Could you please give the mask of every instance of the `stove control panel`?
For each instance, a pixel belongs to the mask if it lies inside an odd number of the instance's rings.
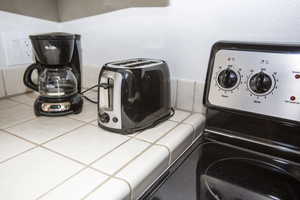
[[[221,49],[215,53],[211,74],[210,85],[207,98],[210,105],[225,108],[259,114],[300,122],[300,54],[294,53],[272,52],[268,51],[264,52]]]

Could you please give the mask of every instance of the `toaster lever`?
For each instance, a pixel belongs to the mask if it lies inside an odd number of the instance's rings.
[[[104,89],[108,89],[113,87],[113,85],[111,84],[106,83],[102,83],[98,86],[104,88]]]

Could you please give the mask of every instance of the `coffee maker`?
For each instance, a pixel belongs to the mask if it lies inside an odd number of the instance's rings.
[[[65,33],[46,33],[48,34],[32,35],[29,36],[31,41],[36,62],[28,67],[25,71],[23,81],[26,86],[40,93],[34,104],[34,111],[37,116],[61,116],[73,113],[76,114],[82,112],[83,100],[80,93],[81,91],[81,52],[80,35]],[[35,83],[32,79],[32,73],[37,70],[38,76],[38,83]]]

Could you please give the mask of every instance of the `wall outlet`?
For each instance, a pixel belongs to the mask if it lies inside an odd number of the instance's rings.
[[[30,39],[29,39],[27,34],[23,33],[15,32],[8,32],[2,34],[2,39],[4,46],[6,58],[6,65],[9,66],[28,64],[32,63],[34,61]]]
[[[21,39],[20,41],[20,45],[22,50],[22,54],[23,58],[22,58],[25,63],[32,63],[33,61],[33,52],[31,43],[30,39]]]

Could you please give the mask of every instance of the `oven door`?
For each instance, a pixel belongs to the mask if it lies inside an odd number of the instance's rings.
[[[300,186],[300,182],[296,175],[300,173],[300,168],[296,164],[292,165],[286,161],[266,156],[224,144],[212,143],[207,143],[201,147],[202,153],[197,170],[197,176],[198,200],[295,200],[300,199],[300,194],[299,190]]]
[[[207,142],[199,145],[184,156],[183,161],[179,164],[175,163],[174,171],[171,167],[169,172],[158,181],[141,199],[152,200],[300,200],[300,195],[299,189],[300,187],[300,165],[296,163],[291,163],[285,160],[269,156],[244,149],[227,144],[215,142]]]

